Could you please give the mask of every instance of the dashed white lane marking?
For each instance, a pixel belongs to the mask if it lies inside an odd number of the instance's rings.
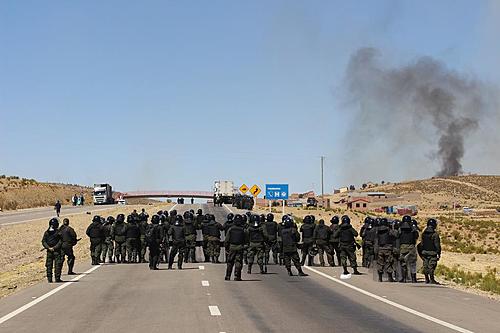
[[[462,333],[472,333],[474,332],[466,329],[444,321],[423,313],[415,310],[382,297],[369,292],[333,277],[320,271],[308,266],[303,266],[307,269],[318,274],[319,275],[342,285],[365,295],[397,308],[427,320],[448,328]]]
[[[169,214],[173,209],[174,211],[175,207],[179,204],[175,204],[175,205],[171,207],[168,211]]]
[[[209,306],[209,309],[211,316],[221,316],[221,313],[218,307],[219,306]]]
[[[206,280],[202,280],[201,283],[202,286],[208,287],[209,285],[209,281]]]
[[[94,266],[85,272],[75,277],[68,282],[63,283],[63,284],[32,301],[19,308],[0,318],[0,324],[1,324],[21,313],[30,308],[49,297],[53,295],[70,285],[74,282],[79,280],[88,274],[100,267],[101,266]]]
[[[198,266],[199,270],[204,270],[205,268],[205,266]]]

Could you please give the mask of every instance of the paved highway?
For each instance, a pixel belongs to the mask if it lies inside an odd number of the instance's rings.
[[[339,280],[340,269],[325,267],[305,268],[310,277],[289,277],[284,267],[270,265],[268,275],[243,273],[243,282],[224,281],[225,264],[184,264],[184,270],[167,270],[163,263],[159,271],[150,271],[146,264],[105,265],[91,267],[83,265],[78,268],[82,274],[75,277],[73,282],[58,284],[41,283],[0,300],[0,332],[60,331],[65,332],[305,332],[499,332],[500,303],[481,297],[440,286],[374,282],[371,273],[345,280]],[[214,213],[219,221],[223,221],[228,209],[204,205],[202,209]],[[181,212],[185,209],[198,209],[199,205],[177,205],[176,209]]]
[[[8,225],[29,222],[34,220],[50,218],[56,216],[55,211],[53,207],[42,207],[44,208],[26,209],[17,211],[9,212],[0,212],[0,225]],[[103,206],[63,206],[61,210],[61,217],[70,216],[68,215],[83,213],[90,211],[94,212],[98,211],[107,210],[112,206],[107,205]]]

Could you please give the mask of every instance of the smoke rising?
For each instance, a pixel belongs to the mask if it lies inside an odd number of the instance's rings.
[[[406,151],[400,157],[417,159],[415,155],[425,156],[438,161],[440,166],[436,174],[440,176],[450,176],[463,172],[462,160],[465,153],[467,137],[479,128],[479,124],[489,105],[489,89],[483,83],[451,70],[439,61],[429,57],[422,57],[406,65],[394,68],[382,63],[379,50],[372,48],[363,48],[356,51],[351,57],[347,69],[343,89],[348,102],[344,105],[350,113],[354,124],[349,136],[350,151],[355,151],[361,156],[369,156],[373,150],[394,156],[401,151]],[[406,163],[395,162],[401,167],[407,167]]]

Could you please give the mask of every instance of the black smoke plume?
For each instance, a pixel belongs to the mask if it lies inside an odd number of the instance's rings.
[[[374,144],[393,146],[396,152],[402,148],[397,145],[405,145],[405,149],[437,158],[440,164],[439,176],[457,175],[463,171],[461,162],[465,152],[467,136],[479,128],[479,120],[483,113],[487,93],[482,83],[447,68],[444,64],[430,57],[422,57],[409,64],[395,68],[383,64],[378,50],[371,48],[361,48],[352,55],[347,68],[344,89],[349,102],[344,106],[353,113],[352,118],[355,124],[351,137],[359,137],[350,141],[358,152],[363,149],[377,149]],[[423,152],[422,146],[430,151]]]

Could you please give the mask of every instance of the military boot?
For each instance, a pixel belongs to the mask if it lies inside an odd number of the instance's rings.
[[[347,266],[343,266],[343,273],[344,275],[348,275],[349,273],[347,269]]]
[[[74,263],[68,263],[68,275],[75,275],[77,274],[73,272],[73,269]]]
[[[402,275],[400,280],[398,281],[401,283],[406,283],[407,271],[405,268],[403,269],[402,270]]]
[[[388,274],[388,282],[394,282],[393,276],[392,273],[390,274]]]
[[[378,280],[379,282],[383,282],[383,273],[379,272],[378,275]]]
[[[414,274],[411,274],[411,282],[413,283],[417,283],[417,278],[416,273],[412,273]]]
[[[215,262],[216,264],[220,264],[220,262],[218,256],[215,257]]]
[[[430,283],[429,275],[428,274],[424,274],[425,276],[425,283],[428,284]]]
[[[298,269],[298,275],[301,276],[308,276],[308,274],[304,273],[301,267],[296,268]]]
[[[277,265],[278,263],[278,259],[277,254],[274,254],[273,252],[273,264]]]
[[[362,273],[360,273],[357,269],[357,267],[354,267],[353,270],[353,274],[356,275],[362,275]]]
[[[60,283],[63,282],[60,277],[56,277],[55,280],[56,283]]]
[[[47,276],[47,279],[48,283],[52,283],[53,281],[52,276]]]
[[[260,274],[266,274],[265,269],[264,271],[264,266],[263,265],[259,265],[260,269]]]
[[[313,257],[312,256],[308,256],[307,260],[308,262],[308,266],[312,266],[314,265],[313,261]]]
[[[430,275],[430,282],[431,284],[440,285],[440,283],[435,280],[434,275],[432,272]]]
[[[251,274],[252,266],[252,264],[248,264],[248,266],[247,273],[250,274]]]
[[[287,268],[288,275],[290,276],[294,276],[293,272],[292,272],[291,268]]]
[[[215,256],[211,256],[211,262],[215,264],[216,263]]]

